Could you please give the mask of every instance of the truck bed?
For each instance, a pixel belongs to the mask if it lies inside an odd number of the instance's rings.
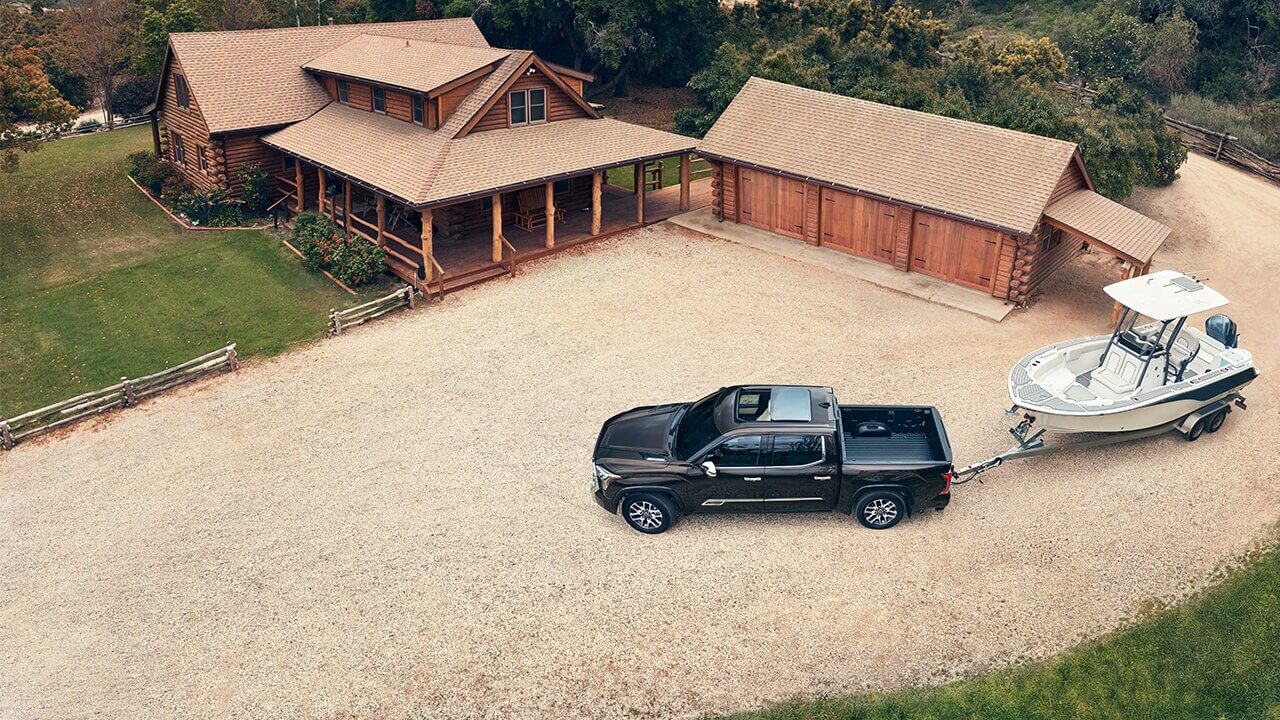
[[[938,411],[931,407],[885,406],[852,406],[840,405],[840,411],[845,463],[859,465],[901,464],[906,465],[938,465],[951,463],[951,450]],[[889,435],[859,433],[859,425],[869,422],[881,424],[888,429]]]

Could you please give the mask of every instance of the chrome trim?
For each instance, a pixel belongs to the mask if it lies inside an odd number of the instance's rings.
[[[831,480],[832,476],[827,475],[825,476],[815,476],[812,478],[816,481],[824,481]]]
[[[778,435],[794,434],[799,435],[817,435],[820,439],[822,443],[822,450],[823,454],[820,460],[810,463],[799,465],[772,465],[766,466],[770,469],[794,469],[807,468],[816,466],[826,464],[828,459],[827,445],[826,440],[828,439],[826,435],[815,433],[796,433],[778,432],[773,434],[775,441]]]
[[[761,503],[784,502],[819,502],[825,500],[820,497],[789,497],[785,498],[774,498],[760,499],[754,498],[732,499],[711,499],[705,500],[701,505],[705,507],[719,507],[729,503]]]
[[[789,497],[785,498],[768,498],[763,501],[765,502],[800,502],[823,501],[823,498],[819,497]]]
[[[744,481],[749,482],[757,482],[763,479],[761,475],[756,477],[743,477]]]

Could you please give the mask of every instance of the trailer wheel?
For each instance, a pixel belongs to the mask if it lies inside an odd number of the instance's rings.
[[[1207,425],[1205,429],[1208,433],[1213,433],[1220,429],[1226,418],[1229,410],[1225,409],[1220,410],[1208,419]]]
[[[1187,432],[1185,436],[1187,441],[1193,442],[1199,439],[1206,429],[1206,418],[1199,418]]]
[[[855,502],[854,512],[860,524],[874,530],[884,530],[892,527],[901,521],[907,510],[903,497],[899,493],[886,490],[867,492]]]

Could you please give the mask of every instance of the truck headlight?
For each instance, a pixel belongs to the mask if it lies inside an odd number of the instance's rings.
[[[602,491],[615,481],[621,479],[621,476],[611,472],[599,464],[594,464],[594,474],[599,487]]]

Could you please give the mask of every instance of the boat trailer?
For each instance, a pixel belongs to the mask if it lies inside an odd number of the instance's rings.
[[[1087,449],[1156,436],[1176,429],[1191,441],[1197,440],[1204,431],[1215,432],[1232,409],[1233,404],[1243,410],[1247,409],[1244,397],[1238,393],[1232,393],[1175,421],[1144,429],[1114,433],[1092,433],[1086,438],[1055,444],[1047,444],[1043,437],[1046,431],[1044,427],[1032,433],[1035,417],[1025,413],[1020,423],[1008,430],[1018,444],[998,455],[953,471],[952,485],[964,484],[978,478],[981,474],[998,467],[1008,460]],[[1015,406],[1006,411],[1007,416],[1015,415],[1019,408]]]

